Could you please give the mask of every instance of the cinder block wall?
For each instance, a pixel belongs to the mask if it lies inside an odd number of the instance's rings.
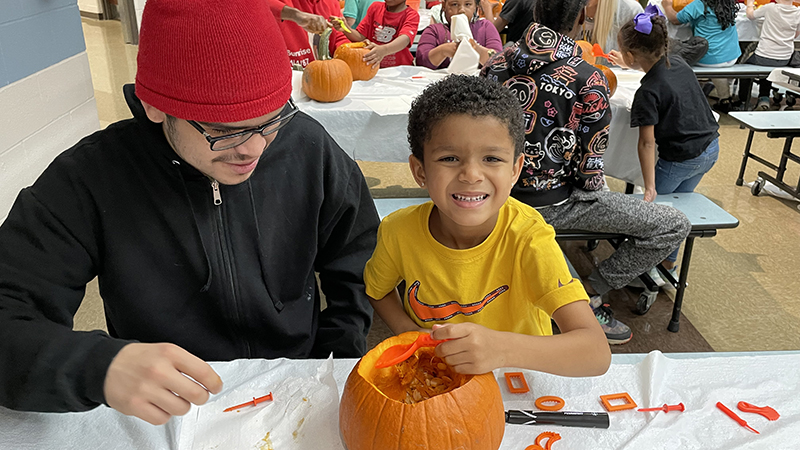
[[[81,138],[99,129],[99,124],[77,0],[0,0],[0,108],[0,223],[5,219],[20,190],[33,183],[55,156],[73,145]]]

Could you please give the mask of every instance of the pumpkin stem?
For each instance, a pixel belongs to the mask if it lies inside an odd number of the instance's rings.
[[[332,28],[326,28],[326,30],[321,34],[319,42],[318,53],[320,60],[327,60],[331,59],[330,55],[329,46],[329,39],[332,32]]]

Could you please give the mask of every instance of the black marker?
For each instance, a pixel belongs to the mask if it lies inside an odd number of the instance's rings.
[[[547,412],[515,410],[508,410],[505,414],[505,421],[510,424],[531,425],[555,425],[571,427],[602,428],[609,428],[609,417],[607,413],[599,412]]]

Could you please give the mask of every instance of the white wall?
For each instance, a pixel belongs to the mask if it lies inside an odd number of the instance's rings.
[[[101,0],[77,0],[79,10],[83,12],[93,13],[94,14],[99,14],[103,13],[102,2]]]
[[[0,127],[3,131],[0,135],[0,223],[4,221],[19,191],[32,184],[56,156],[76,143],[83,137],[99,129],[99,123],[87,55],[85,51],[20,80],[0,88]]]

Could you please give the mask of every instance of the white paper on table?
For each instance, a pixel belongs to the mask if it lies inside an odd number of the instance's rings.
[[[194,406],[183,419],[180,431],[179,450],[217,449],[343,449],[338,428],[338,389],[333,376],[333,360],[331,356],[316,366],[298,368],[287,360],[259,360],[260,365],[254,367],[253,360],[234,361],[223,366],[219,373],[225,384],[224,393],[213,397],[208,403],[202,406]],[[226,408],[270,393],[274,400],[228,412],[222,412]]]
[[[474,38],[470,28],[469,20],[465,14],[459,14],[451,16],[450,32],[451,30],[451,41],[456,42],[468,41]]]
[[[413,98],[412,96],[404,95],[385,98],[384,99],[364,100],[362,102],[380,116],[399,115],[405,115],[409,112]]]

